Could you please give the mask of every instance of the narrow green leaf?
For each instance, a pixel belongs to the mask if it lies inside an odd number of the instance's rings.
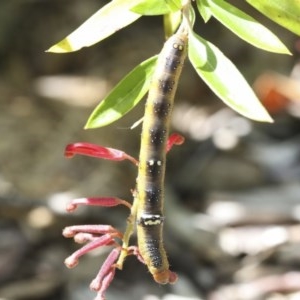
[[[196,2],[198,10],[204,21],[206,23],[208,22],[212,15],[211,11],[206,1],[207,0],[197,0]]]
[[[253,91],[242,75],[231,61],[215,46],[202,38],[193,32],[191,32],[189,38],[189,58],[194,68],[198,74],[217,96],[233,109],[239,113],[251,119],[259,121],[272,122],[272,119],[268,113],[257,98]]]
[[[140,0],[136,5],[132,6],[131,11],[142,15],[146,15],[150,16],[157,15],[162,15],[167,14],[171,12],[171,8],[170,7],[166,2],[167,1],[159,0],[150,0],[152,1],[146,0]]]
[[[76,51],[84,47],[88,47],[106,38],[122,28],[130,24],[142,16],[131,11],[130,10],[132,4],[132,0],[113,0],[99,10],[79,27],[64,39],[47,50],[47,52],[62,53]]]
[[[191,27],[192,29],[195,23],[196,17],[195,11],[191,5],[189,8],[189,12],[188,12],[189,14],[188,19]]]
[[[154,15],[163,15],[171,13],[180,10],[182,6],[181,4],[181,0],[150,0],[152,1],[146,0],[135,0],[136,4],[132,5],[131,11],[143,15],[153,16]]]
[[[179,26],[180,23],[182,19],[182,16],[181,11],[177,11],[172,13],[166,14],[163,17],[164,23],[164,27],[165,35],[166,39],[173,35]]]
[[[175,12],[181,9],[182,7],[182,5],[181,0],[165,0],[167,4],[172,12]]]
[[[119,119],[127,113],[139,103],[148,90],[157,60],[157,56],[153,56],[140,64],[122,79],[114,88],[105,99],[104,98],[94,110],[90,116],[85,126],[86,129],[101,127],[105,126]]]
[[[295,34],[300,35],[300,0],[245,0],[263,14],[275,22],[286,28]]]
[[[225,26],[242,39],[256,47],[260,48],[267,51],[286,54],[291,54],[285,45],[281,42],[279,38],[268,29],[253,18],[247,14],[230,4],[225,1],[221,0],[206,0],[209,6],[214,17]]]

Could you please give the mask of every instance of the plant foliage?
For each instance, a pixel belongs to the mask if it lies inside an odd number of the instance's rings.
[[[170,36],[177,29],[181,22],[187,22],[189,29],[189,48],[188,57],[195,70],[203,80],[222,101],[239,113],[251,119],[259,121],[272,122],[271,118],[256,96],[247,82],[235,66],[217,47],[194,32],[193,27],[196,10],[206,23],[213,17],[242,39],[254,46],[267,51],[285,54],[291,54],[287,48],[274,33],[252,17],[226,1],[222,0],[197,0],[194,6],[190,0],[113,0],[100,9],[77,29],[61,41],[50,48],[48,52],[63,53],[75,51],[92,45],[106,38],[145,15],[163,15],[166,37]],[[86,128],[92,128],[104,126],[117,120],[131,110],[142,98],[147,93],[157,58],[153,57],[140,64],[121,80],[113,90],[100,103],[94,110],[86,124]],[[245,0],[252,6],[275,22],[295,33],[300,35],[299,17],[300,13],[300,2],[296,0]]]

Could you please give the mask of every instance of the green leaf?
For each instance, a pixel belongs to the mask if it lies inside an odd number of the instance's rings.
[[[271,32],[271,31],[247,14],[223,0],[206,0],[214,17],[225,26],[242,39],[256,47],[260,48],[267,51],[287,54],[291,54],[284,44],[280,41],[278,37]]]
[[[142,16],[131,11],[130,10],[132,4],[132,0],[113,0],[99,10],[79,27],[64,39],[47,50],[47,52],[62,53],[76,51],[84,47],[88,47],[106,38],[122,28],[130,24]]]
[[[268,113],[257,98],[253,91],[242,75],[231,61],[215,46],[194,33],[195,32],[190,32],[189,39],[189,58],[194,68],[198,74],[217,96],[233,109],[239,113],[251,119],[259,121],[272,122],[272,119]]]
[[[211,11],[206,1],[207,0],[197,0],[196,2],[198,10],[204,21],[206,23],[208,22],[212,15]]]
[[[135,0],[135,4],[132,6],[131,11],[143,15],[153,16],[154,15],[163,15],[171,13],[180,10],[182,6],[181,4],[181,0],[150,0],[152,1],[146,0]]]
[[[182,7],[182,5],[181,0],[165,0],[167,4],[172,12],[175,12],[181,9]]]
[[[162,15],[167,14],[171,12],[170,6],[165,2],[167,1],[159,0],[150,0],[152,1],[146,0],[140,0],[137,5],[132,6],[131,11],[143,15],[149,15],[147,16],[156,15]]]
[[[246,0],[249,4],[256,8],[256,9],[275,22],[286,28],[295,34],[300,35],[300,0]]]
[[[190,6],[189,9],[188,14],[188,18],[191,28],[193,28],[196,18],[195,10],[194,10],[192,6]]]
[[[104,98],[94,110],[90,116],[85,126],[86,129],[101,127],[105,126],[119,119],[127,113],[139,103],[148,90],[157,60],[157,56],[153,56],[140,64],[122,79],[114,88],[105,99]]]
[[[182,16],[181,11],[176,11],[178,12],[168,13],[170,14],[165,14],[163,18],[164,18],[164,29],[166,38],[168,38],[175,33],[175,32],[179,26],[182,19]]]

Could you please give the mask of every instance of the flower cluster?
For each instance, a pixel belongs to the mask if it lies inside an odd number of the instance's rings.
[[[98,293],[95,300],[101,300],[105,299],[104,294],[114,277],[116,268],[122,269],[125,258],[129,255],[135,255],[141,263],[145,263],[140,254],[137,246],[129,245],[129,239],[134,230],[135,225],[136,209],[139,201],[135,199],[132,205],[128,202],[122,199],[110,197],[103,197],[101,198],[81,198],[72,200],[66,208],[68,212],[73,212],[79,205],[96,206],[111,207],[119,205],[124,205],[130,209],[130,215],[127,222],[127,227],[125,233],[123,234],[115,228],[109,225],[77,225],[66,227],[63,231],[64,237],[70,238],[74,238],[75,242],[85,245],[68,257],[65,261],[65,265],[70,268],[75,267],[78,263],[79,258],[83,255],[97,248],[105,246],[113,246],[113,249],[107,257],[96,276],[90,284],[90,288]],[[66,146],[65,153],[66,158],[71,158],[77,154],[90,156],[105,159],[117,161],[128,160],[137,166],[139,161],[124,152],[116,149],[104,147],[88,143],[75,143]],[[166,152],[170,150],[173,145],[179,145],[184,142],[184,138],[177,134],[172,134],[169,138],[167,143]]]

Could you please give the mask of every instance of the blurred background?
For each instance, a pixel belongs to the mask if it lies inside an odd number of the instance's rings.
[[[120,121],[104,128],[93,130],[82,130],[92,110],[119,80],[140,62],[160,51],[164,38],[161,18],[145,17],[97,45],[71,54],[52,54],[45,51],[72,31],[108,1],[96,0],[2,0],[0,4],[0,258],[0,300],[89,300],[96,296],[88,287],[109,252],[109,247],[104,247],[82,258],[76,269],[68,270],[63,263],[64,259],[79,247],[72,239],[63,239],[61,232],[64,227],[76,224],[110,224],[123,231],[129,214],[125,207],[109,208],[81,208],[73,214],[65,213],[65,206],[72,198],[98,196],[112,196],[133,201],[130,190],[134,188],[137,169],[128,162],[115,162],[77,156],[71,160],[64,158],[64,148],[69,143],[83,141],[120,149],[138,158],[141,128],[129,129],[133,124],[143,116],[144,102]],[[115,278],[107,293],[107,299],[156,300],[293,300],[300,299],[300,201],[300,134],[299,41],[296,36],[274,24],[240,1],[230,1],[248,12],[276,33],[293,53],[293,57],[264,52],[243,42],[212,19],[206,26],[198,19],[197,32],[218,46],[238,67],[276,121],[272,124],[256,123],[237,115],[214,96],[186,62],[177,95],[172,121],[172,130],[186,136],[186,142],[169,153],[166,181],[166,201],[165,243],[172,268],[180,276],[177,285],[160,286],[154,283],[146,268],[133,257],[127,259],[123,271],[117,271]]]

